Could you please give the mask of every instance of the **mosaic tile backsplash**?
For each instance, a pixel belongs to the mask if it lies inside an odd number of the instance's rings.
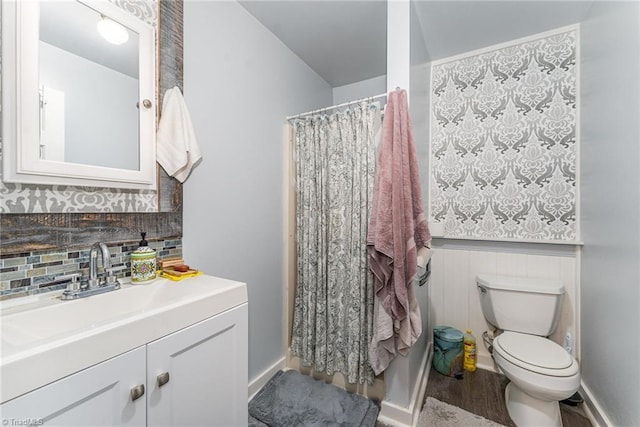
[[[52,250],[3,255],[0,256],[0,299],[17,297],[64,289],[68,282],[57,280],[60,276],[80,271],[85,275],[88,275],[90,247],[80,250]],[[136,241],[115,245],[107,244],[110,252],[112,267],[122,267],[122,271],[117,274],[118,278],[130,277],[130,254],[138,248],[140,244]],[[182,256],[182,239],[149,241],[149,246],[157,251],[158,259]]]

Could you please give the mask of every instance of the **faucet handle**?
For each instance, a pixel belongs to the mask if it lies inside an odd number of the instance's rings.
[[[126,266],[119,266],[115,267],[110,267],[105,269],[106,275],[107,278],[111,277],[115,277],[117,273],[119,273],[125,270],[126,268]]]
[[[113,284],[117,282],[117,279],[116,274],[124,270],[125,270],[126,267],[122,266],[117,266],[119,267],[109,267],[105,269],[106,275],[106,280],[105,284]]]
[[[67,290],[71,291],[75,291],[80,289],[80,282],[78,281],[82,276],[83,275],[79,272],[75,272],[77,273],[73,273],[55,277],[56,282],[57,281],[69,281],[69,284],[67,286]]]

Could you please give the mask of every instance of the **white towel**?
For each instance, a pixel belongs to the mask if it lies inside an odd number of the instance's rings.
[[[193,167],[198,164],[202,157],[197,142],[191,119],[179,87],[174,87],[166,91],[163,101],[161,117],[157,133],[157,161],[169,175],[183,182],[187,179]]]

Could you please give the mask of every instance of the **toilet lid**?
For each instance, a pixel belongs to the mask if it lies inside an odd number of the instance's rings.
[[[572,367],[574,360],[566,350],[557,344],[550,340],[542,337],[507,331],[506,331],[494,339],[494,347],[504,356],[512,362],[521,366],[526,369],[553,375],[564,376],[560,371]]]

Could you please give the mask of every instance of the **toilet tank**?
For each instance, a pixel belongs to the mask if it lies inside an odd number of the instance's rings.
[[[483,315],[488,322],[499,329],[525,333],[547,337],[555,331],[559,320],[564,292],[564,286],[560,280],[531,278],[520,278],[505,276],[479,274],[476,281]]]

